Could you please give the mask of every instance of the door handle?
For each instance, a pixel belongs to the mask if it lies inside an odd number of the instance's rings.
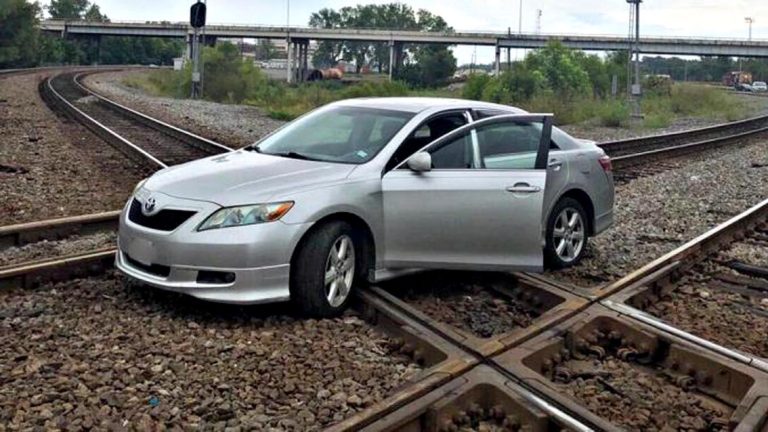
[[[554,169],[552,170],[557,171],[561,169],[563,164],[563,162],[557,159],[553,159],[549,161],[548,167]]]
[[[518,183],[513,186],[507,187],[506,190],[513,193],[528,193],[528,194],[541,192],[542,188],[538,186],[532,186],[527,183]]]

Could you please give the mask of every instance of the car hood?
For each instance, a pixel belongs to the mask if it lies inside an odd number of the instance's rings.
[[[224,206],[260,203],[267,202],[273,198],[301,190],[318,187],[343,180],[351,173],[355,165],[293,159],[241,150],[225,154],[214,156],[167,168],[150,177],[143,187],[150,191],[157,192],[180,198],[212,202]]]

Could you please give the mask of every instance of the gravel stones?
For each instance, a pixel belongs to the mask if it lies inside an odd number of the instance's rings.
[[[124,85],[123,80],[127,77],[144,75],[152,72],[137,70],[130,71],[102,73],[88,76],[83,80],[85,85],[115,101],[154,117],[183,128],[210,139],[232,147],[241,147],[252,143],[283,125],[282,121],[274,120],[266,116],[260,108],[244,105],[234,105],[195,100],[177,99],[148,95],[137,89]]]
[[[715,286],[711,286],[705,281],[700,281],[684,278],[676,289],[645,309],[646,312],[659,317],[677,327],[723,346],[735,349],[764,358],[768,358],[768,294],[756,292],[749,296],[719,289]]]
[[[103,277],[70,281],[29,290],[12,289],[0,292],[0,423],[10,428],[116,429],[155,430],[166,427],[215,429],[236,428],[296,430],[315,430],[336,423],[385,398],[420,371],[420,367],[396,350],[397,343],[350,312],[342,318],[329,320],[303,320],[280,314],[282,306],[242,308],[204,303],[185,297],[142,287],[124,287],[122,279],[111,273]]]
[[[0,250],[0,267],[29,261],[53,258],[80,253],[88,252],[104,248],[114,247],[116,242],[116,232],[108,232],[81,236],[77,235],[72,236],[59,240],[44,240],[37,242],[28,244],[18,247],[11,247],[4,250]]]
[[[8,168],[0,169],[0,226],[10,224],[113,210],[121,207],[134,186],[144,174],[134,163],[79,125],[59,118],[43,102],[38,92],[38,83],[47,73],[38,73],[0,78],[0,98],[8,101],[0,105],[0,133],[2,140],[0,147],[0,165]]]
[[[397,280],[387,285],[392,293],[400,297],[409,304],[434,319],[475,335],[481,338],[488,338],[520,328],[528,327],[539,314],[523,302],[498,294],[489,287],[489,283],[479,274],[462,274],[451,272],[431,272]]]
[[[768,162],[768,141],[763,138],[737,148],[708,151],[687,159],[680,167],[651,176],[638,179],[616,187],[615,225],[608,231],[590,240],[585,259],[575,268],[548,273],[549,277],[561,282],[586,287],[598,286],[617,279],[666,253],[758,203],[768,195],[768,170],[751,168],[755,161]]]
[[[582,375],[577,378],[562,384],[565,393],[581,401],[588,409],[606,420],[630,430],[681,431],[698,431],[727,430],[727,420],[731,413],[730,409],[694,390],[686,390],[675,384],[674,377],[659,368],[642,366],[621,360],[612,356],[608,356],[603,359],[579,360],[566,361],[563,366]]]

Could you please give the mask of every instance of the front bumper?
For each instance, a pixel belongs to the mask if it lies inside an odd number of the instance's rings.
[[[120,218],[116,264],[117,269],[126,275],[151,286],[188,295],[205,300],[233,304],[255,304],[289,300],[290,260],[293,250],[308,226],[301,224],[295,225],[278,222],[197,232],[196,227],[219,207],[212,203],[184,200],[163,196],[165,208],[181,208],[198,212],[174,230],[169,232],[154,230],[137,224],[129,220],[127,206]],[[227,283],[223,281],[199,281],[200,272],[216,272],[234,275],[234,281]]]

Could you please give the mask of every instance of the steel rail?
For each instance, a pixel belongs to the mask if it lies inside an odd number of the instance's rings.
[[[140,163],[149,163],[151,167],[163,169],[169,166],[162,160],[116,132],[74,105],[54,87],[53,80],[61,75],[51,76],[41,84],[41,93],[56,106],[60,107],[75,119],[113,146],[134,160]],[[139,123],[146,127],[183,142],[207,153],[215,154],[233,151],[232,148],[192,133],[127,107],[89,89],[80,83],[78,79],[91,72],[73,75],[73,84],[78,90],[97,99],[118,115]]]
[[[759,116],[742,120],[675,132],[605,142],[596,144],[600,147],[612,158],[621,156],[624,154],[616,154],[630,151],[633,153],[640,153],[648,151],[649,147],[653,147],[663,145],[671,141],[688,141],[712,134],[727,132],[744,128],[755,129],[762,127],[768,126],[768,115],[764,116]]]
[[[100,231],[116,229],[121,210],[107,212],[45,220],[36,222],[17,224],[0,227],[0,250],[10,247],[19,246],[42,240],[51,240],[76,233],[81,235]]]
[[[52,84],[52,77],[41,83],[41,90],[52,98],[55,104],[59,105],[66,112],[97,135],[131,158],[140,162],[149,162],[153,166],[160,169],[167,168],[167,165],[135,144],[129,141],[103,124],[76,107],[57,91],[54,88]]]
[[[97,98],[118,112],[134,119],[161,132],[168,134],[188,143],[204,150],[212,150],[216,152],[229,152],[235,149],[224,145],[196,134],[147,115],[110,99],[86,86],[80,81],[85,77],[95,72],[86,72],[77,74],[73,78],[74,82],[77,87],[88,94]]]
[[[613,157],[611,160],[614,167],[617,171],[658,159],[687,154],[699,150],[718,146],[728,144],[734,141],[750,137],[761,133],[768,132],[768,126],[748,131],[702,141],[678,145],[651,150],[635,153]]]

